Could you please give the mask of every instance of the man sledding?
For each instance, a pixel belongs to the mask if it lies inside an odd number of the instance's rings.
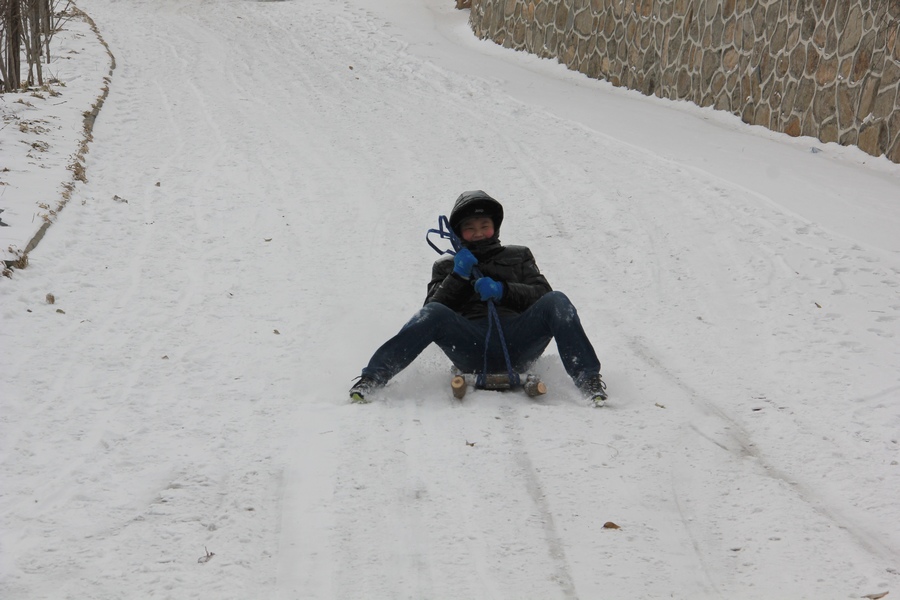
[[[476,381],[484,382],[489,374],[507,374],[512,388],[519,384],[518,376],[540,357],[554,337],[563,366],[583,395],[595,406],[601,406],[607,398],[606,387],[600,375],[600,362],[583,329],[575,307],[563,293],[553,290],[538,268],[531,252],[526,246],[502,246],[498,236],[504,215],[502,205],[482,190],[461,193],[450,214],[448,235],[456,248],[455,256],[444,256],[435,262],[424,305],[400,331],[377,350],[350,391],[351,402],[366,403],[369,393],[387,384],[389,380],[406,367],[431,343],[437,344],[461,373],[478,374]]]

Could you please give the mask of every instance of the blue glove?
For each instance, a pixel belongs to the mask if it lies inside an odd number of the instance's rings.
[[[454,260],[454,267],[453,272],[466,279],[470,278],[473,268],[478,262],[477,258],[473,255],[471,251],[466,248],[461,248],[456,254]]]
[[[492,300],[497,301],[501,300],[503,293],[503,284],[488,277],[482,277],[475,281],[474,286],[482,301]]]

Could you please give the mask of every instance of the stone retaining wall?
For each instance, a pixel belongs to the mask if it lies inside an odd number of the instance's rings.
[[[883,155],[900,164],[900,0],[472,0],[470,23],[476,35],[507,47],[558,60],[573,70],[658,97],[687,100],[739,115],[744,121],[794,136],[805,135],[845,145],[855,145],[873,156]]]

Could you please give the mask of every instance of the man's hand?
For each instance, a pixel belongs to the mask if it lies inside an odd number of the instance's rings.
[[[456,254],[454,258],[454,267],[453,272],[465,279],[469,279],[471,277],[472,269],[478,262],[477,258],[466,248],[461,248]]]
[[[483,277],[477,280],[476,279],[474,286],[482,301],[492,300],[497,301],[501,301],[503,294],[503,284],[488,277]]]

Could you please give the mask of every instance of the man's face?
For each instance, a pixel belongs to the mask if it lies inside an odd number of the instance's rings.
[[[494,233],[494,228],[493,221],[490,217],[482,216],[466,218],[460,225],[460,233],[463,239],[467,242],[475,242],[493,237]]]

